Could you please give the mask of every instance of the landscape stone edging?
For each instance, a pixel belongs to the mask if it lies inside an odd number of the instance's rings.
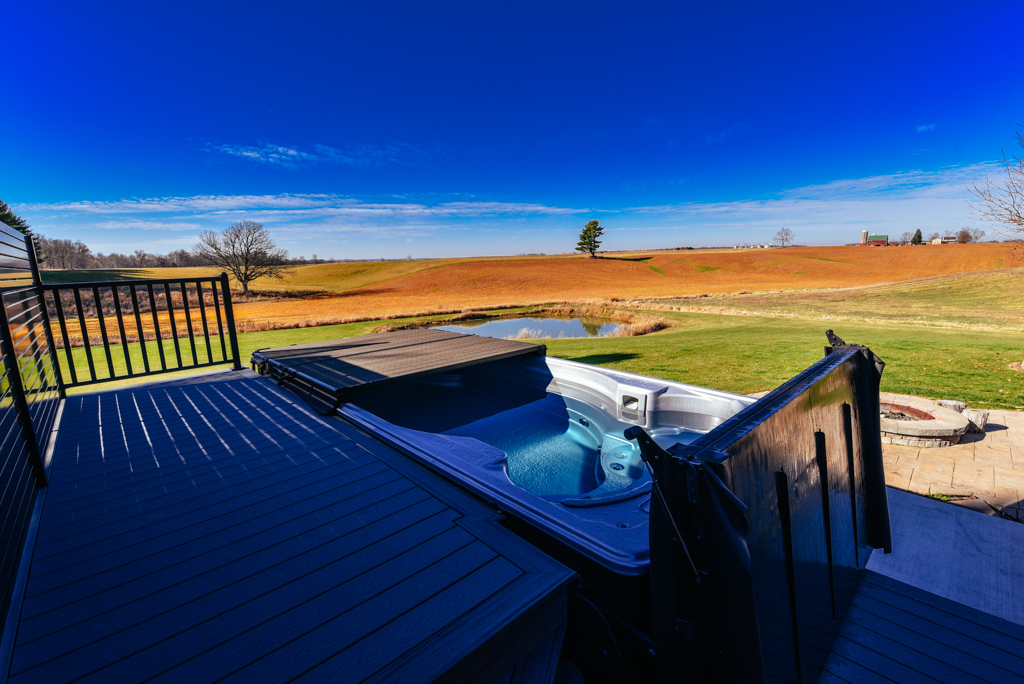
[[[883,431],[881,434],[881,442],[916,447],[928,447],[930,448],[951,446],[959,442],[960,436],[956,436],[955,440],[935,438],[924,438],[912,437],[896,433],[888,433]]]

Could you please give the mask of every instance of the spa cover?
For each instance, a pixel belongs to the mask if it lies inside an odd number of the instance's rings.
[[[544,345],[463,334],[431,329],[411,329],[255,351],[252,357],[253,366],[262,374],[270,375],[308,398],[322,412],[330,411],[345,399],[346,394],[360,387],[416,376],[441,372],[525,354],[544,355],[547,349]]]

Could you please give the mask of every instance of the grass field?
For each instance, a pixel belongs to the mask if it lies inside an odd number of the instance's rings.
[[[545,340],[551,355],[687,383],[746,394],[774,388],[821,357],[825,343],[824,330],[831,326],[848,341],[869,345],[887,362],[882,384],[883,391],[962,400],[975,407],[1024,410],[1024,375],[1008,367],[1022,357],[1020,336],[998,332],[942,330],[900,325],[871,325],[855,322],[819,321],[672,312],[664,314],[676,323],[671,329],[641,337]],[[371,332],[378,323],[370,322],[322,327],[240,334],[240,353],[245,363],[256,349],[352,336]],[[118,375],[124,372],[123,355],[117,346],[111,350]],[[84,349],[73,349],[78,367],[84,367]],[[137,345],[132,345],[134,363],[141,368]],[[200,345],[198,354],[203,361],[206,350]],[[168,358],[173,354],[165,341]],[[61,350],[62,366],[67,367]]]
[[[727,294],[759,291],[857,287],[934,276],[1024,266],[1012,260],[1011,245],[988,243],[904,248],[815,247],[757,250],[703,250],[613,254],[597,260],[581,256],[460,259],[388,262],[363,262],[296,267],[285,279],[258,281],[252,289],[266,296],[238,302],[235,310],[240,327],[317,325],[373,318],[420,315],[435,312],[624,298]],[[130,277],[182,277],[214,274],[204,269],[135,269],[124,273]],[[48,282],[65,282],[86,277],[105,280],[118,271],[49,272],[43,275]],[[298,301],[292,296],[274,296],[274,292],[310,294]]]
[[[678,251],[613,255],[599,261],[580,257],[442,260],[421,262],[371,262],[300,267],[283,281],[260,284],[281,291],[237,302],[239,330],[278,326],[320,326],[248,332],[238,335],[244,362],[254,349],[369,333],[388,317],[394,325],[423,320],[422,313],[569,301],[594,302],[618,300],[617,306],[630,309],[654,308],[673,322],[671,329],[641,337],[546,341],[553,355],[740,393],[771,389],[820,357],[827,327],[849,340],[870,345],[888,364],[882,389],[930,397],[962,399],[977,407],[1024,409],[1024,375],[1008,366],[1024,358],[1024,306],[1019,295],[1024,268],[1011,260],[1010,245],[984,244],[898,248],[790,248],[783,250]],[[107,280],[122,272],[45,273],[48,281]],[[193,270],[131,271],[130,277],[180,277],[200,274]],[[118,375],[124,372],[124,356],[117,346],[110,351]],[[84,349],[72,350],[79,368],[84,367]],[[142,367],[137,345],[133,345],[134,364]],[[354,319],[369,320],[333,325],[318,324]],[[201,344],[196,353],[202,361],[206,353]],[[156,342],[150,342],[151,358],[155,358]]]
[[[910,281],[852,288],[717,295],[650,302],[619,302],[626,305],[668,307],[697,312],[762,315],[811,319],[852,320],[961,328],[1024,331],[1024,268],[1006,268],[999,270],[929,277]]]

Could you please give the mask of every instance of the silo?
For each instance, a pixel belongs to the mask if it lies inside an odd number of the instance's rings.
[[[869,234],[867,230],[863,230],[862,233],[861,240],[861,244],[866,244],[867,242],[868,234]]]

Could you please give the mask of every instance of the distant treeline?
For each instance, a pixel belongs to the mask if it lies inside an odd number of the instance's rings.
[[[190,250],[180,249],[164,254],[153,254],[139,249],[129,254],[93,252],[84,242],[61,239],[54,239],[38,236],[37,242],[42,254],[41,268],[53,270],[75,270],[98,269],[180,267],[196,267],[205,265]],[[320,259],[314,254],[309,260],[302,256],[286,260],[288,265],[302,265],[324,263],[336,263],[337,259]]]

